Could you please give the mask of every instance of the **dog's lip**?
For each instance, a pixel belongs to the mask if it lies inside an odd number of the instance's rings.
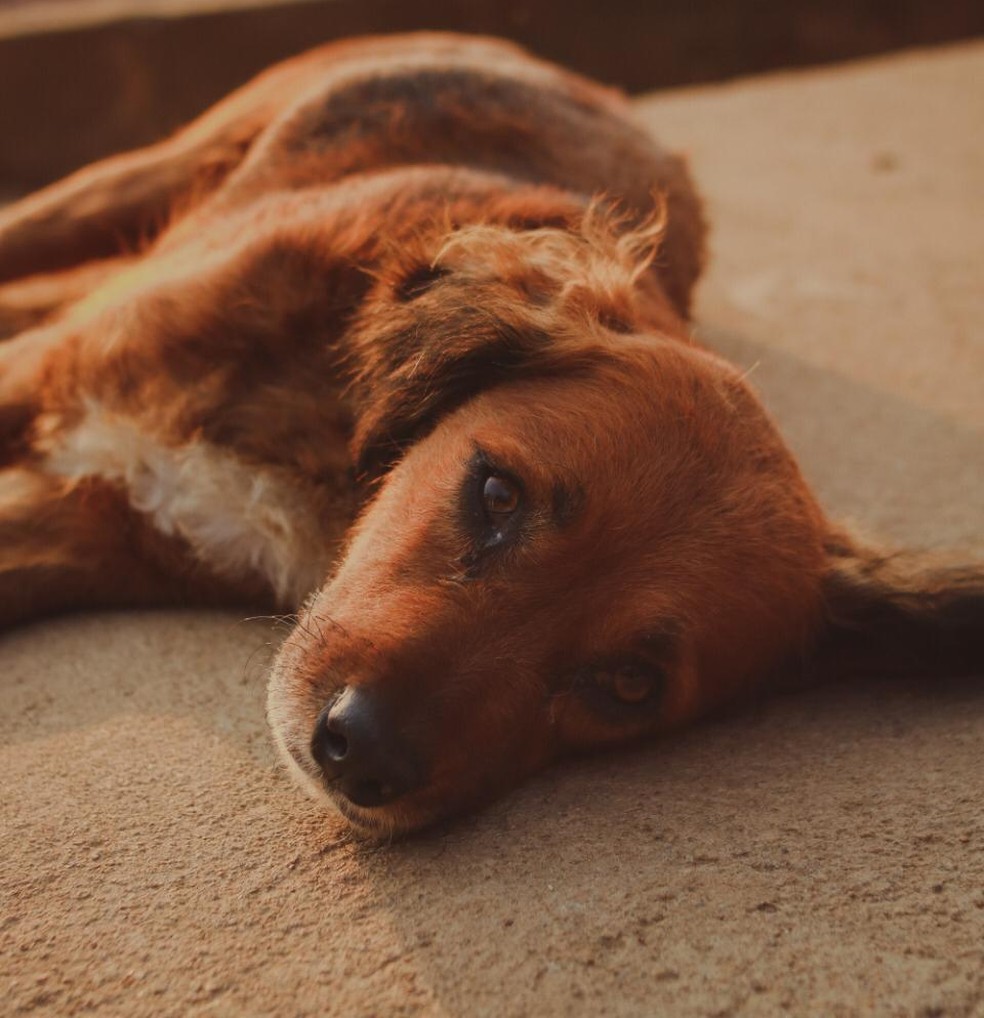
[[[321,772],[306,749],[285,743],[286,755],[289,762],[305,780],[309,793],[321,793],[315,795],[324,805],[326,798],[329,805],[340,813],[354,825],[368,831],[378,831],[384,826],[379,818],[385,813],[385,807],[364,807],[354,804],[334,786],[334,781]]]
[[[355,803],[335,787],[335,781],[322,775],[319,781],[320,786],[331,802],[346,818],[374,829],[382,825],[380,819],[390,812],[391,807],[401,807],[411,796],[405,795],[389,801],[379,806],[365,806]]]
[[[333,805],[344,818],[356,827],[368,833],[378,833],[387,828],[381,818],[385,812],[382,808],[358,807],[344,796],[334,792],[326,785],[326,789]]]
[[[435,794],[440,795],[431,783],[376,807],[359,806],[334,787],[330,780],[323,777],[317,783],[331,807],[361,832],[375,836],[401,837],[428,826],[446,813],[444,809],[434,807]]]
[[[329,793],[329,798],[332,806],[354,829],[358,833],[374,839],[388,839],[401,838],[414,833],[430,824],[435,818],[425,811],[392,809],[404,803],[409,797],[399,799],[380,807],[360,807],[338,793]]]

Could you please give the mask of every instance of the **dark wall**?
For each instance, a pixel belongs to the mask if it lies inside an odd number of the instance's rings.
[[[309,0],[274,6],[168,18],[141,18],[5,37],[0,7],[0,188],[11,192],[35,187],[110,152],[151,141],[168,132],[269,63],[323,41],[353,34],[421,28],[441,28],[506,35],[542,54],[633,91],[718,79],[776,68],[845,59],[917,44],[930,44],[984,33],[984,4],[979,0],[778,0],[470,0]]]

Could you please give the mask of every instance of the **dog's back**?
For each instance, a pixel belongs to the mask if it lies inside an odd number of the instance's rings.
[[[169,140],[94,165],[0,214],[0,282],[119,254],[121,244],[144,244],[167,222],[173,243],[202,228],[202,219],[226,216],[231,209],[281,189],[324,186],[347,177],[403,166],[458,166],[502,176],[501,186],[539,184],[589,200],[599,194],[623,207],[628,225],[636,225],[664,204],[667,224],[658,270],[663,287],[680,313],[688,314],[691,290],[702,265],[704,230],[699,204],[684,165],[632,122],[621,94],[534,58],[505,41],[425,34],[331,44],[276,66],[223,101]]]

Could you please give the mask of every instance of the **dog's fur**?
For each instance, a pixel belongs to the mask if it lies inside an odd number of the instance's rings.
[[[75,607],[265,601],[300,614],[273,670],[269,714],[277,741],[306,784],[330,796],[355,825],[378,833],[409,829],[478,802],[567,751],[622,742],[678,725],[783,676],[853,668],[965,673],[981,667],[984,594],[980,571],[932,569],[863,549],[825,519],[778,434],[738,371],[693,343],[687,323],[691,291],[701,267],[705,227],[684,165],[632,124],[621,96],[493,40],[422,34],[333,44],[273,68],[166,142],[100,163],[6,210],[0,224],[0,472],[0,626]],[[335,764],[319,769],[316,732],[356,696],[361,704],[344,738],[371,742],[370,786],[399,777],[386,795],[353,794]]]

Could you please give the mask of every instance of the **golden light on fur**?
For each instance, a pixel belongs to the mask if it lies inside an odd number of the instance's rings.
[[[295,775],[365,832],[386,836],[477,805],[558,757],[660,734],[767,685],[823,670],[981,671],[984,592],[981,573],[870,551],[825,518],[774,426],[739,371],[694,344],[687,318],[705,247],[701,209],[684,164],[636,127],[621,96],[497,41],[428,34],[333,44],[273,68],[166,142],[92,166],[0,214],[0,581],[0,626],[87,606],[262,602],[298,615],[270,676],[269,716],[275,740]]]

